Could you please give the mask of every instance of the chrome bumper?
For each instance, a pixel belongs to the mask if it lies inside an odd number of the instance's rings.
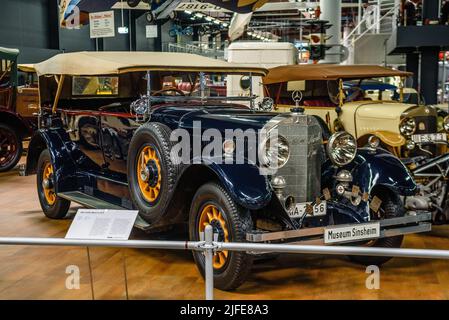
[[[414,233],[426,232],[431,230],[431,213],[426,211],[416,211],[406,214],[404,217],[392,218],[379,221],[381,229],[380,238],[409,234]],[[324,244],[324,232],[326,227],[315,227],[313,228],[308,228],[293,230],[274,232],[251,232],[246,234],[246,240],[249,242],[263,242],[280,241],[287,242],[291,244]],[[337,225],[340,227],[356,226],[358,224],[347,224],[345,225]]]

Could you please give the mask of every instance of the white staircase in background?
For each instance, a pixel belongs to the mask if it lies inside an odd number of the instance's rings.
[[[366,56],[367,52],[374,60],[370,63],[380,64],[385,62],[385,55],[383,51],[386,41],[391,35],[396,25],[400,7],[400,0],[368,0],[368,6],[364,9],[359,23],[351,30],[347,30],[343,36],[342,44],[348,48],[349,56],[345,63],[347,64],[362,63],[367,63],[369,59]],[[364,47],[369,46],[369,51],[362,49],[362,42]]]
[[[207,43],[195,41],[188,43],[169,43],[163,47],[163,51],[168,52],[176,52],[191,53],[200,55],[216,59],[225,60],[224,46],[219,47],[215,47]]]
[[[377,33],[387,34],[391,34],[393,26],[393,23],[397,22],[395,20],[397,16],[397,12],[393,14],[391,11],[396,5],[399,2],[395,0],[369,0],[368,5],[372,6],[376,6],[378,13],[378,17],[386,16],[381,21],[375,29]]]

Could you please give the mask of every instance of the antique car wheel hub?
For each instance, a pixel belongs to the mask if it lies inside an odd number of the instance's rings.
[[[146,174],[146,180],[148,183],[150,187],[156,187],[159,177],[159,170],[157,164],[154,160],[150,160],[147,164],[145,170],[144,170]]]
[[[56,195],[54,189],[53,177],[54,171],[53,167],[51,163],[47,162],[44,167],[43,172],[43,176],[42,185],[44,193],[45,198],[47,202],[49,205],[53,205],[56,201]]]
[[[53,177],[51,176],[50,178],[46,179],[43,180],[42,184],[43,188],[48,190],[53,189]]]
[[[210,224],[213,228],[215,233],[218,233],[218,241],[225,242],[229,242],[229,233],[226,222],[221,211],[213,204],[208,205],[204,206],[200,214],[199,222],[199,231],[200,233],[205,231],[205,227]],[[214,269],[219,269],[223,267],[226,263],[229,252],[227,251],[219,251],[214,254],[213,265]]]
[[[160,174],[161,170],[161,164],[159,158],[155,149],[149,146],[145,146],[140,153],[138,160],[137,171],[137,175],[140,192],[145,200],[152,203],[158,198],[161,189],[162,175]]]

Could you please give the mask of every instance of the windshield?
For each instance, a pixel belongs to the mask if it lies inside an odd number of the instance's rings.
[[[65,77],[57,106],[64,108],[81,108],[90,109],[118,102],[122,104],[128,104],[139,99],[144,96],[149,96],[153,104],[159,104],[189,101],[198,101],[202,103],[208,100],[237,103],[250,106],[257,96],[261,96],[260,92],[253,91],[252,89],[259,86],[260,80],[248,73],[209,73],[165,71],[138,71],[115,75],[81,76],[69,76]],[[39,78],[41,96],[44,107],[52,105],[58,89],[58,84],[54,77],[43,76]]]
[[[305,80],[303,81],[292,81],[267,85],[266,88],[268,95],[274,99],[277,105],[281,104],[291,105],[294,103],[291,97],[294,91],[301,91],[302,95],[301,105],[308,106],[337,106],[339,103],[339,80]],[[400,101],[400,77],[390,77],[388,78],[377,78],[365,79],[343,80],[343,103],[357,101]],[[420,95],[412,88],[403,88],[403,102],[417,104],[420,102]]]
[[[418,104],[422,102],[419,93],[413,88],[405,86],[403,89],[403,100],[400,99],[400,86],[401,88],[400,78],[396,77],[386,78],[368,79],[344,81],[345,101],[369,100],[378,101],[396,101],[405,103]]]
[[[249,74],[238,74],[208,73],[189,73],[167,74],[163,72],[155,73],[151,71],[151,97],[181,97],[194,99],[196,98],[226,100],[240,100],[244,101],[254,97],[253,84],[254,78]]]

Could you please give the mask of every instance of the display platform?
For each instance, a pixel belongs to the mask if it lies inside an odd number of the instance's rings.
[[[446,261],[440,260],[397,258],[390,261],[381,268],[380,289],[367,290],[365,284],[368,275],[365,267],[352,264],[346,257],[337,257],[313,255],[282,255],[275,259],[256,263],[248,280],[235,292],[214,291],[215,299],[427,299],[449,299],[449,272]],[[197,270],[190,252],[161,250],[90,248],[95,299],[126,299],[125,279],[124,275],[126,268],[129,299],[204,299],[204,282]],[[86,249],[70,247],[1,246],[0,251],[0,296],[4,299],[92,299],[91,281]],[[0,209],[0,232],[3,236],[26,237],[64,237],[71,222],[70,218],[58,221],[46,219],[42,214],[35,190],[35,176],[21,177],[16,169],[0,175],[0,195],[2,202]],[[405,236],[403,248],[447,249],[449,245],[449,225],[435,226],[430,233]],[[68,290],[66,284],[71,266],[78,266],[81,278],[80,288]],[[148,239],[147,235],[138,230],[134,230],[130,239]],[[73,217],[79,207],[72,206],[69,217]],[[150,239],[165,239],[167,235],[161,234]]]

